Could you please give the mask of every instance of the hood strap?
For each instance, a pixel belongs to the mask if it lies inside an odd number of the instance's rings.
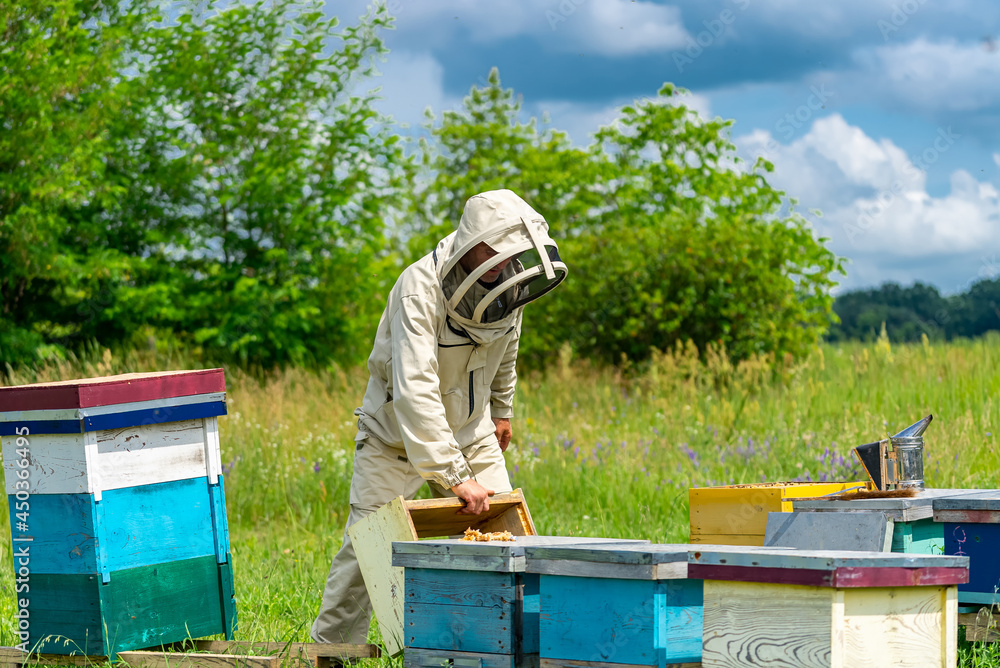
[[[472,338],[465,329],[460,326],[457,327],[452,325],[452,320],[450,316],[446,314],[446,324],[449,329],[455,334],[463,337],[472,340]]]

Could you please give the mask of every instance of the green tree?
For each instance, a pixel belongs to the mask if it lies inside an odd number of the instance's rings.
[[[147,0],[123,3],[94,0],[39,0],[0,4],[0,254],[0,362],[30,362],[48,353],[59,353],[63,343],[83,340],[94,333],[97,321],[91,317],[93,303],[107,301],[114,286],[126,280],[134,260],[116,244],[106,244],[107,238],[117,238],[116,230],[105,221],[92,218],[90,210],[113,208],[122,191],[106,174],[110,121],[129,104],[121,93],[121,73],[136,66],[143,30],[158,14]]]
[[[710,345],[724,348],[734,360],[756,355],[801,355],[818,340],[832,321],[832,274],[841,269],[841,261],[816,237],[805,219],[793,210],[784,193],[770,186],[765,175],[774,168],[765,159],[744,167],[727,135],[731,121],[704,119],[683,104],[682,91],[667,83],[656,97],[623,108],[617,122],[600,130],[591,149],[592,160],[600,166],[600,176],[592,187],[603,199],[586,220],[585,232],[569,239],[564,253],[581,279],[570,283],[536,315],[535,328],[569,341],[579,353],[609,361],[646,358],[654,348],[665,349],[688,339],[704,352]]]
[[[573,146],[566,134],[547,126],[540,128],[537,119],[521,120],[521,101],[512,90],[503,88],[497,68],[492,68],[486,86],[472,87],[460,110],[445,110],[439,123],[429,115],[427,128],[432,139],[421,143],[421,165],[433,180],[415,199],[416,225],[409,230],[412,259],[430,252],[436,242],[454,230],[460,220],[466,200],[479,192],[505,188],[513,190],[546,216],[555,236],[564,235],[586,215],[587,185],[595,173],[587,152]]]
[[[571,271],[565,285],[527,309],[521,358],[543,364],[567,341],[581,355],[614,363],[625,357],[641,360],[680,341],[692,340],[703,352],[710,346],[724,347],[736,360],[758,354],[799,355],[818,340],[833,319],[829,291],[842,262],[824,246],[782,193],[769,185],[765,176],[773,167],[763,159],[748,168],[740,164],[728,135],[729,122],[703,119],[684,105],[680,90],[666,84],[655,98],[624,107],[617,122],[600,130],[589,150],[574,148],[563,133],[518,121],[520,106],[512,91],[503,89],[495,69],[486,86],[473,88],[461,112],[445,112],[443,122],[431,130],[436,143],[426,144],[424,161],[435,177],[422,199],[428,219],[438,221],[437,233],[451,230],[467,197],[481,190],[507,186],[520,194],[550,221]]]
[[[356,92],[372,69],[372,59],[385,51],[377,32],[390,24],[383,7],[353,26],[338,31],[336,19],[324,17],[322,1],[259,0],[210,14],[187,7],[172,24],[149,33],[151,59],[129,90],[138,111],[123,122],[119,169],[129,186],[122,209],[132,218],[142,218],[157,242],[148,248],[157,257],[156,270],[137,278],[128,293],[114,305],[116,316],[137,328],[144,322],[203,348],[208,355],[264,365],[357,360],[364,353],[383,298],[380,293],[395,273],[396,260],[387,250],[384,221],[396,210],[406,169],[397,138],[386,132],[372,106],[372,94]]]

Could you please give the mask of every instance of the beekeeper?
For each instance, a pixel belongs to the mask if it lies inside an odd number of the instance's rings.
[[[543,217],[512,191],[499,189],[469,198],[457,230],[441,241],[435,250],[403,271],[389,295],[368,362],[370,378],[359,415],[347,527],[400,495],[411,499],[426,480],[435,496],[458,496],[466,502],[463,512],[474,516],[488,509],[490,494],[512,490],[503,457],[512,435],[510,423],[516,378],[515,367],[524,305],[550,291],[564,279],[567,272]],[[343,545],[332,563],[319,614],[310,631],[316,642],[366,643],[371,614],[369,599],[351,542],[345,530]]]

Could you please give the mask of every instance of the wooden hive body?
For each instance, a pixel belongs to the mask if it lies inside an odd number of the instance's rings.
[[[526,571],[538,574],[540,598],[539,643],[540,666],[551,668],[577,666],[673,666],[700,665],[702,634],[702,581],[687,579],[688,545],[664,545],[650,544],[528,547]]]
[[[830,668],[849,668],[872,665],[953,667],[957,659],[957,584],[966,580],[968,560],[958,557],[846,551],[766,550],[743,554],[734,548],[714,548],[710,550],[691,550],[689,576],[704,578],[704,628],[702,666],[709,667],[757,665],[787,665]]]
[[[689,489],[690,542],[704,544],[763,546],[768,512],[789,512],[800,507],[797,499],[820,496],[859,486],[864,487],[865,482],[802,483],[796,482],[782,482],[695,488]]]
[[[958,602],[980,605],[1000,605],[1000,552],[1000,490],[984,490],[973,494],[935,500],[933,505],[934,519],[943,530],[945,554],[967,556],[970,560],[970,573],[969,582],[958,586]]]
[[[19,615],[26,619],[20,641],[43,653],[113,656],[118,652],[219,633],[232,637],[236,618],[217,419],[226,412],[222,370],[144,374],[0,389],[0,428],[17,579]]]
[[[461,535],[466,528],[474,528],[484,532],[510,531],[514,536],[534,536],[536,532],[521,490],[517,489],[509,493],[497,494],[491,498],[489,510],[477,516],[456,514],[465,505],[462,500],[454,497],[422,500],[405,500],[401,495],[353,525],[348,530],[387,651],[392,657],[401,653],[405,645],[404,598],[400,595],[404,588],[404,568],[393,565],[392,543],[400,541],[415,541],[421,538]]]
[[[533,546],[610,542],[611,539],[534,536],[523,536],[512,542],[473,542],[458,540],[403,542],[393,543],[393,565],[404,568],[405,586],[405,665],[410,667],[471,664],[494,667],[537,666],[539,650],[539,576],[525,572],[525,550]]]

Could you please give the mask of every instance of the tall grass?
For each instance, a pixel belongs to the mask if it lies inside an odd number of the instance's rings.
[[[761,358],[733,366],[719,353],[701,361],[690,347],[659,354],[644,368],[604,369],[565,355],[552,369],[520,378],[514,421],[514,438],[506,457],[514,486],[523,488],[539,533],[649,538],[655,541],[685,542],[688,537],[687,489],[694,486],[789,480],[856,480],[864,477],[849,455],[851,447],[883,437],[932,412],[935,419],[925,436],[925,476],[931,487],[996,487],[1000,461],[995,434],[1000,427],[1000,336],[975,341],[894,346],[884,339],[870,345],[821,346],[801,364],[785,365]],[[330,560],[339,545],[347,513],[355,428],[354,407],[359,405],[367,379],[363,369],[324,369],[315,371],[291,370],[257,379],[235,369],[227,372],[229,415],[220,421],[227,498],[242,640],[305,641],[318,605]],[[167,358],[131,353],[117,357],[106,352],[32,372],[13,372],[11,384],[129,372],[205,366],[183,355]],[[13,575],[10,560],[4,560],[0,573],[0,644],[13,645]],[[963,644],[962,666],[1000,666],[992,647]],[[9,534],[4,533],[4,546],[9,555]]]

